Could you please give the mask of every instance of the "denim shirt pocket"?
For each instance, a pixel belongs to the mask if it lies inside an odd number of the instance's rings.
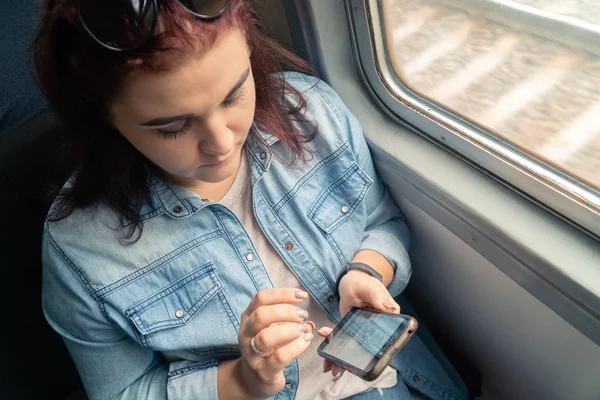
[[[329,234],[342,223],[349,219],[358,208],[373,181],[360,168],[358,164],[354,164],[341,176],[330,184],[319,196],[315,202],[308,211],[307,216],[324,232]]]
[[[360,245],[367,220],[367,211],[364,199],[373,180],[363,172],[357,164],[353,164],[323,190],[308,210],[307,216],[318,228],[325,235],[318,235],[327,241],[335,252],[341,267],[345,266],[352,258]],[[341,224],[345,224],[345,229],[337,229]]]
[[[165,287],[156,293],[127,310],[126,315],[136,329],[141,344],[159,351],[181,349],[204,348],[205,346],[218,347],[219,343],[218,338],[229,340],[237,335],[237,321],[233,316],[233,312],[223,292],[223,285],[216,273],[213,263],[207,263],[181,279]]]

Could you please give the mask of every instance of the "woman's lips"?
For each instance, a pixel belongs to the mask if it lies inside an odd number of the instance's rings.
[[[211,168],[219,167],[227,163],[228,160],[229,162],[230,157],[227,157],[227,158],[218,162],[210,164],[206,164],[202,166],[204,167]]]

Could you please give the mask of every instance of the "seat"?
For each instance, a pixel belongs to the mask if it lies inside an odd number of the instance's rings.
[[[0,341],[3,345],[2,353],[4,362],[0,368],[0,392],[5,399],[64,399],[82,386],[70,356],[59,335],[52,330],[44,318],[41,307],[41,237],[44,219],[51,201],[47,199],[46,192],[50,182],[59,183],[64,181],[64,172],[57,168],[57,157],[62,141],[63,126],[49,111],[45,111],[0,138],[0,209],[2,213],[0,227],[0,244],[1,264],[4,285],[0,293],[0,304],[2,308],[3,328],[0,332]]]

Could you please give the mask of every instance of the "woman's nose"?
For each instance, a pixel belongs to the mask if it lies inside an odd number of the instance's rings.
[[[235,145],[235,139],[234,134],[227,126],[227,122],[218,112],[205,119],[200,140],[200,150],[206,154],[216,156],[225,156],[230,154]]]

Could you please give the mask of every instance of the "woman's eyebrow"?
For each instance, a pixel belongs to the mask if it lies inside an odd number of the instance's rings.
[[[182,120],[197,116],[194,114],[185,114],[181,115],[169,117],[163,117],[159,118],[140,124],[143,127],[148,127],[148,128],[164,126],[180,120]],[[248,68],[242,75],[236,84],[234,85],[225,98],[225,100],[230,97],[244,84],[248,77],[250,73],[250,68]]]
[[[228,99],[230,97],[244,84],[248,77],[250,73],[250,66],[242,75],[238,81],[229,92],[225,98],[224,100]]]

